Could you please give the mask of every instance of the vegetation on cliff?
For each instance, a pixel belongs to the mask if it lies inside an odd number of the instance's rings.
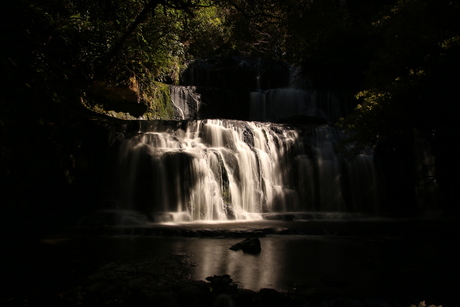
[[[39,93],[44,99],[69,105],[81,101],[70,97],[86,97],[83,93],[91,92],[95,84],[104,84],[105,89],[130,88],[133,78],[137,81],[138,101],[152,89],[152,81],[176,85],[180,79],[180,73],[191,59],[233,55],[270,58],[302,66],[315,89],[344,90],[372,100],[387,109],[386,104],[372,98],[375,93],[417,92],[416,86],[430,79],[450,91],[452,82],[443,73],[446,69],[454,73],[458,64],[459,28],[458,19],[459,5],[452,1],[414,0],[382,0],[363,3],[356,0],[343,1],[333,0],[284,1],[196,0],[111,0],[87,1],[61,0],[45,1],[30,0],[8,2],[2,12],[3,46],[1,52],[1,67],[5,77],[17,92],[34,97]],[[395,103],[396,109],[400,114],[398,122],[406,121],[405,115],[413,110],[410,104]],[[428,113],[425,106],[412,113],[424,116]],[[357,114],[367,114],[368,108],[361,108]],[[145,111],[154,112],[147,102]],[[16,95],[10,95],[5,101],[13,100]]]

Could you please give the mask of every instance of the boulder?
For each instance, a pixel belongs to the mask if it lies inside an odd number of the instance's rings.
[[[232,278],[227,274],[224,275],[217,275],[206,277],[206,280],[210,282],[210,287],[211,285],[212,290],[215,294],[236,292],[237,286],[231,282],[234,280],[230,279]]]
[[[232,245],[229,249],[234,250],[236,251],[241,250],[246,253],[248,253],[257,254],[261,252],[261,247],[260,240],[257,238],[248,238],[236,244]]]
[[[139,86],[135,78],[130,78],[130,79],[127,85],[123,85],[115,86],[111,85],[106,81],[96,80],[89,86],[88,91],[95,99],[101,103],[106,111],[111,110],[118,112],[123,112],[128,113],[135,117],[139,117],[147,111],[147,102],[143,99],[139,90]]]

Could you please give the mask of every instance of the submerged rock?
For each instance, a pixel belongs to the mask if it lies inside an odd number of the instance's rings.
[[[224,274],[226,275],[216,275],[207,277],[206,280],[209,281],[213,289],[218,292],[227,292],[223,290],[228,290],[229,287],[233,280],[232,280],[228,274]]]
[[[237,251],[242,250],[243,252],[256,254],[261,252],[261,247],[260,240],[257,238],[248,238],[236,244],[232,245],[229,249]]]

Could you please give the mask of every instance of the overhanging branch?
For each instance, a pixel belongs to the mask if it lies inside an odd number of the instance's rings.
[[[150,13],[154,14],[154,10],[160,1],[158,0],[150,0],[124,34],[120,38],[112,47],[107,54],[107,55],[100,66],[97,70],[95,74],[95,79],[98,79],[111,63],[117,54],[119,53],[127,39],[132,35],[141,23],[145,21]]]

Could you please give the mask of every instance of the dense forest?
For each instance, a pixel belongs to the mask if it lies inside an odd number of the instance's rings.
[[[416,134],[430,141],[436,158],[436,176],[425,180],[425,184],[438,182],[442,206],[448,212],[457,211],[460,164],[457,160],[460,150],[456,143],[458,132],[456,125],[460,100],[458,88],[460,81],[460,3],[448,0],[307,0],[301,1],[261,0],[21,0],[3,4],[1,20],[2,41],[1,54],[2,91],[0,110],[0,149],[3,208],[20,215],[28,212],[32,215],[45,209],[65,211],[72,202],[90,204],[104,189],[97,186],[95,173],[104,174],[103,160],[92,154],[96,151],[104,152],[106,140],[94,131],[102,130],[109,120],[105,115],[109,110],[126,111],[145,118],[170,119],[170,112],[163,96],[165,84],[181,84],[181,73],[192,60],[215,57],[242,56],[249,58],[266,58],[299,66],[310,81],[312,89],[344,91],[354,96],[358,104],[353,114],[337,124],[353,133],[357,148],[369,144],[378,144],[375,151],[387,157],[388,175],[394,174],[396,191],[415,183],[411,169],[411,142]],[[410,203],[415,196],[408,192],[393,203]],[[128,99],[118,101],[119,91],[128,89]]]

